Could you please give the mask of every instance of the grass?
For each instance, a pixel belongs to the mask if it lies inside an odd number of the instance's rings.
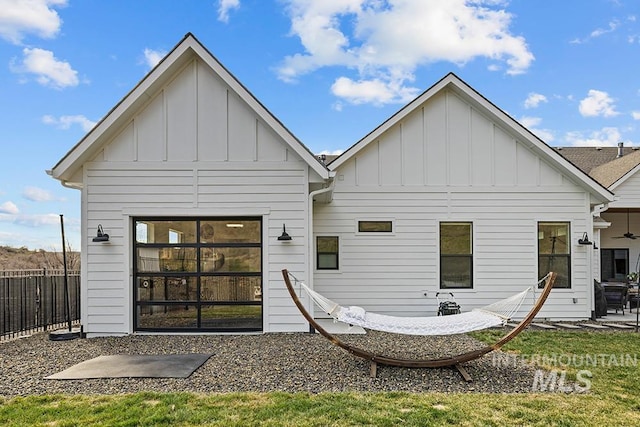
[[[449,425],[488,426],[520,425],[559,426],[603,425],[640,425],[640,388],[638,360],[640,351],[640,335],[627,332],[608,333],[544,331],[525,331],[505,347],[504,351],[516,353],[546,369],[566,372],[568,380],[576,380],[581,370],[589,370],[590,391],[583,393],[530,393],[517,395],[469,393],[324,393],[318,394],[296,393],[232,393],[228,394],[148,393],[108,396],[32,396],[0,400],[0,424],[10,426],[24,425],[59,426],[93,425],[116,426],[199,425],[222,426],[399,426]],[[479,339],[493,341],[499,333],[488,331],[474,334]]]

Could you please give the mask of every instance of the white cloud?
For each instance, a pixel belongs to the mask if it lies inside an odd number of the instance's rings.
[[[56,225],[60,224],[60,215],[51,213],[49,214],[40,214],[18,215],[13,221],[14,223],[26,226],[33,227],[37,227],[45,225]]]
[[[400,102],[405,103],[414,98],[418,94],[418,89],[414,88],[403,87],[399,81],[384,81],[377,79],[358,81],[354,81],[346,77],[340,77],[334,83],[331,88],[331,92],[336,96],[345,100],[353,104],[371,103],[375,105],[381,105],[393,102]]]
[[[586,135],[582,132],[571,132],[567,133],[565,139],[572,146],[590,146],[594,147],[613,146],[617,146],[618,142],[622,140],[620,132],[616,127],[606,127],[599,130],[594,131]]]
[[[524,103],[524,107],[528,109],[531,108],[537,108],[541,102],[548,102],[548,99],[544,95],[532,92],[528,96]]]
[[[586,117],[593,117],[597,116],[610,117],[620,114],[615,109],[613,104],[614,100],[610,97],[607,92],[592,89],[588,91],[588,96],[580,101],[579,110],[582,115]]]
[[[60,129],[66,130],[70,129],[72,125],[76,124],[80,126],[85,132],[89,131],[95,126],[96,122],[89,119],[82,115],[67,115],[61,116],[57,118],[53,116],[49,115],[42,116],[42,122],[49,125],[53,125]]]
[[[519,121],[524,127],[528,128],[536,126],[540,124],[542,120],[541,118],[535,117],[523,116]]]
[[[19,208],[12,202],[11,201],[7,201],[0,205],[0,213],[8,214],[11,215],[15,215],[19,213]]]
[[[57,200],[49,191],[36,187],[26,187],[23,191],[22,196],[27,199],[31,201],[41,202]]]
[[[66,6],[68,0],[0,0],[0,36],[12,43],[17,44],[21,43],[26,34],[34,34],[43,38],[52,38],[59,32],[62,22],[56,11],[52,8]]]
[[[80,83],[77,75],[77,71],[73,70],[68,62],[61,61],[54,57],[53,52],[47,50],[36,48],[24,48],[23,53],[24,57],[20,65],[12,64],[12,71],[20,73],[28,73],[36,75],[36,81],[42,85],[60,89],[65,87],[76,86]]]
[[[634,120],[640,120],[640,111],[632,111],[631,114]]]
[[[51,213],[49,214],[38,214],[2,213],[0,210],[0,221],[31,227],[38,227],[46,225],[60,225],[60,215]]]
[[[149,68],[153,68],[166,56],[167,52],[162,50],[156,50],[145,48],[143,53],[144,55],[144,61]]]
[[[489,69],[498,69],[496,63],[505,63],[508,75],[524,73],[534,59],[523,38],[510,33],[511,14],[500,8],[505,2],[493,0],[454,0],[439,2],[419,0],[389,1],[365,0],[328,0],[322,1],[288,0],[288,12],[291,19],[291,33],[300,39],[305,52],[286,57],[278,69],[279,78],[285,81],[295,81],[299,76],[323,67],[336,66],[351,68],[359,74],[357,78],[339,77],[335,83],[336,89],[344,89],[350,102],[389,102],[405,102],[407,95],[416,89],[404,85],[413,80],[415,69],[429,63],[445,61],[461,65],[481,56],[491,61]],[[366,88],[373,90],[374,94],[361,93]],[[387,89],[398,91],[393,95],[386,94]]]
[[[571,44],[580,44],[585,43],[592,39],[600,37],[606,34],[615,32],[619,28],[621,24],[619,20],[614,19],[608,23],[607,28],[598,28],[592,31],[587,37],[581,38],[576,38],[570,41]],[[627,20],[633,22],[635,19],[635,17],[631,17]]]
[[[219,0],[218,15],[218,20],[222,22],[228,22],[229,18],[229,12],[232,10],[236,10],[240,8],[240,0]]]
[[[548,129],[537,128],[542,122],[542,118],[525,116],[518,121],[526,128],[539,138],[547,143],[551,143],[555,138],[553,132]]]
[[[595,30],[590,33],[590,37],[593,38],[599,37],[605,34],[614,32],[619,26],[620,24],[617,20],[613,20],[608,23],[608,28],[599,28]]]

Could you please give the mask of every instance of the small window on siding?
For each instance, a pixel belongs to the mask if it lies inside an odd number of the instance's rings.
[[[538,267],[540,279],[547,275],[550,271],[556,272],[558,275],[554,284],[554,288],[570,288],[571,279],[570,274],[571,269],[570,238],[570,222],[538,222]]]
[[[473,267],[472,222],[444,222],[440,224],[440,289],[473,288]]]
[[[358,232],[365,233],[391,233],[393,230],[393,226],[392,221],[384,221],[376,220],[374,221],[364,220],[362,221],[358,221]]]
[[[337,270],[339,267],[339,241],[337,236],[318,236],[316,240],[317,266],[317,270]]]

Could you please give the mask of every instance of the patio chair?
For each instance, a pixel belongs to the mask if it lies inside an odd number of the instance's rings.
[[[618,284],[614,285],[606,285],[604,288],[605,299],[606,299],[608,309],[615,309],[616,314],[620,308],[622,312],[624,315],[624,310],[626,306],[627,300],[628,286],[624,284]]]

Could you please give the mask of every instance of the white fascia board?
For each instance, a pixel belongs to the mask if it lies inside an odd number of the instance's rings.
[[[567,174],[576,177],[584,188],[597,197],[601,203],[613,201],[613,193],[601,185],[567,160],[523,126],[454,74],[450,73],[443,78],[416,98],[373,131],[351,147],[329,165],[333,172],[371,142],[379,138],[382,134],[402,120],[429,99],[442,90],[446,88],[450,89],[463,98],[481,112],[486,114],[512,132],[518,141],[526,144],[539,155],[557,166]]]
[[[137,111],[136,106],[146,103],[152,98],[154,89],[168,77],[167,73],[170,68],[180,68],[192,59],[193,55],[188,55],[188,49],[192,50],[193,38],[188,38],[178,45],[150,72],[114,107],[99,121],[97,125],[76,144],[52,169],[52,176],[64,182],[93,155],[101,148],[99,142],[104,139],[105,134],[112,132],[116,129],[120,129],[119,122],[128,121],[127,113],[133,113]]]
[[[525,144],[536,153],[561,169],[567,174],[576,178],[584,189],[588,191],[598,199],[598,204],[613,201],[614,196],[612,192],[606,188],[563,157],[530,131],[483,96],[465,83],[459,79],[453,80],[451,86],[457,94],[464,96],[466,99],[482,111],[486,112],[498,122],[504,124],[505,128],[515,134],[518,141]]]
[[[329,167],[333,172],[371,142],[377,139],[389,129],[401,121],[435,94],[439,92],[452,81],[455,76],[451,72],[420,95],[404,107],[359,141],[350,147],[341,155],[331,162]]]
[[[149,73],[77,144],[51,169],[51,176],[64,182],[68,180],[82,164],[98,151],[101,145],[99,141],[104,139],[106,133],[115,131],[121,128],[129,119],[128,115],[137,112],[137,107],[149,101],[161,85],[173,76],[172,69],[177,71],[194,58],[194,54],[213,69],[227,85],[241,97],[279,136],[283,138],[292,149],[323,179],[329,179],[331,175],[328,169],[265,108],[198,40],[192,34],[187,34],[183,40]]]
[[[214,70],[233,91],[239,95],[241,99],[249,105],[251,109],[257,113],[261,119],[277,133],[277,134],[287,142],[288,146],[306,162],[322,179],[326,180],[330,178],[329,170],[310,152],[304,144],[300,141],[261,103],[257,99],[249,90],[245,87],[201,44],[194,40],[194,44],[193,49],[206,64]]]

